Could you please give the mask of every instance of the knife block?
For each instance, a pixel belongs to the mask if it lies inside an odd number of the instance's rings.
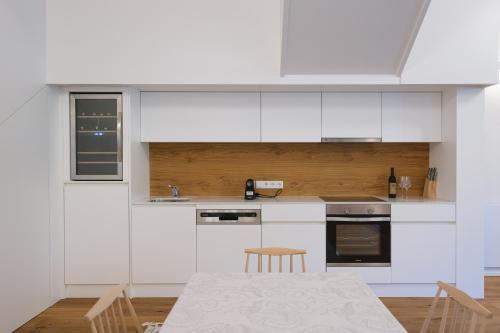
[[[437,196],[437,181],[430,180],[427,178],[426,178],[424,186],[423,194],[423,198],[434,200],[436,200]]]

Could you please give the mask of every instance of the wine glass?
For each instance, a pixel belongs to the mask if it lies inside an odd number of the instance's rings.
[[[406,176],[402,176],[400,177],[399,186],[401,189],[402,198],[404,199],[405,198],[405,194],[406,182],[407,178]]]
[[[407,199],[408,199],[408,192],[412,185],[411,178],[408,176],[401,176],[400,183],[399,185],[402,190],[404,190],[404,198]]]

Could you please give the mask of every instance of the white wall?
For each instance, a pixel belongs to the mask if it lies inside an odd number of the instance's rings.
[[[31,97],[38,91],[44,87],[45,81],[45,0],[39,0],[32,1],[26,0],[11,1],[7,0],[0,0],[0,40],[1,44],[0,61],[0,123],[16,111]]]
[[[237,82],[244,80],[259,82],[270,77],[279,77],[280,70],[281,24],[281,0],[257,0],[253,1],[237,0],[190,1],[158,0],[141,1],[131,0],[47,0],[47,78],[49,83],[103,84],[124,83],[144,84],[167,83],[206,83],[211,84]]]
[[[130,96],[129,120],[128,129],[130,136],[130,175],[130,187],[131,195],[130,197],[132,201],[139,200],[149,197],[150,192],[149,173],[149,144],[141,142],[140,94],[139,90],[131,89],[127,92]]]
[[[47,83],[68,84],[266,84],[349,84],[483,84],[496,82],[497,36],[495,26],[499,24],[497,0],[432,0],[400,78],[396,75],[300,75],[280,76],[281,58],[282,0],[192,0],[188,1],[160,0],[137,1],[133,0],[47,0]]]
[[[0,66],[0,221],[0,277],[0,332],[10,332],[50,305],[52,301],[50,287],[50,264],[49,157],[50,144],[49,133],[50,120],[47,114],[47,103],[50,91],[44,86],[45,75],[45,0],[1,0],[0,5],[0,42],[2,46]]]
[[[489,84],[498,82],[497,70],[498,52],[498,33],[500,25],[500,0],[431,0],[430,4],[401,75],[401,84]]]
[[[437,195],[440,199],[456,201],[457,178],[456,180],[457,170],[456,157],[457,153],[456,149],[456,125],[457,93],[456,88],[447,88],[442,93],[442,117],[441,122],[442,128],[441,132],[442,138],[442,143],[430,143],[429,164],[430,167],[437,167],[439,181],[437,189]]]
[[[484,200],[485,206],[485,267],[492,268],[487,270],[487,274],[500,274],[500,248],[497,243],[500,238],[500,148],[500,84],[485,89],[485,115],[484,119],[485,139],[484,144],[485,162],[485,170],[484,175],[486,180],[485,189],[485,196]]]

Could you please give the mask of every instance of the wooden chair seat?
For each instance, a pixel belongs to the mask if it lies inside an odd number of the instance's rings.
[[[246,254],[245,267],[245,272],[248,272],[248,270],[250,255],[253,254],[258,256],[258,272],[262,272],[262,256],[268,256],[268,272],[272,272],[271,262],[272,264],[272,257],[279,257],[279,272],[282,272],[282,256],[290,256],[290,272],[293,272],[293,255],[300,255],[302,264],[302,271],[305,272],[306,271],[304,254],[305,255],[307,250],[276,247],[268,247],[266,248],[253,248],[245,249],[244,253]]]
[[[429,332],[429,327],[441,295],[442,291],[446,292],[446,296],[439,329],[439,333],[450,332],[462,332],[475,333],[477,328],[480,333],[485,332],[486,327],[491,321],[493,314],[486,308],[464,292],[444,282],[438,281],[438,289],[434,298],[427,316],[419,333],[425,333]],[[450,316],[451,321],[447,321]],[[450,311],[450,306],[453,309]]]

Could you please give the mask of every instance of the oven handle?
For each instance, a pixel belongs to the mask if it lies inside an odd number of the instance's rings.
[[[390,222],[392,218],[388,217],[327,217],[327,221],[338,222]]]

